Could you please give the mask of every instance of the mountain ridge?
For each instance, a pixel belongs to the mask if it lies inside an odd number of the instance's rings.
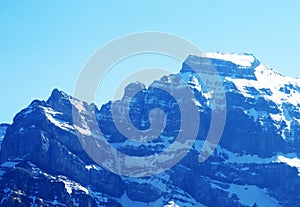
[[[47,101],[34,100],[30,105],[15,116],[12,124],[8,126],[1,148],[1,173],[0,186],[1,206],[13,206],[35,204],[39,203],[43,206],[80,206],[84,205],[97,206],[163,206],[174,200],[178,206],[263,206],[267,205],[278,206],[300,206],[300,202],[297,189],[300,185],[299,169],[300,141],[298,115],[299,103],[296,98],[300,92],[298,82],[290,78],[279,79],[285,81],[270,89],[272,82],[257,84],[264,80],[260,75],[282,76],[262,64],[252,54],[248,60],[244,53],[240,65],[220,58],[220,54],[210,54],[210,57],[189,56],[178,74],[163,77],[155,81],[147,88],[143,88],[131,102],[130,118],[133,125],[139,129],[145,129],[150,126],[149,113],[154,108],[159,107],[168,115],[166,127],[158,138],[147,143],[138,144],[130,140],[120,133],[113,121],[112,107],[114,103],[119,112],[125,106],[132,91],[137,85],[128,86],[123,99],[115,102],[108,102],[98,109],[96,105],[82,102],[57,89],[53,90]],[[193,102],[200,112],[200,126],[195,142],[185,157],[174,166],[162,173],[148,177],[128,177],[115,174],[104,168],[87,154],[78,138],[78,132],[85,140],[96,135],[93,117],[96,117],[97,124],[104,137],[115,149],[132,156],[146,156],[164,151],[174,140],[180,128],[180,112],[174,100],[162,91],[154,88],[157,86],[179,90],[184,82],[193,92],[196,100],[184,100]],[[205,75],[207,64],[212,65],[219,74],[226,95],[226,105],[220,103],[217,108],[227,107],[227,114],[225,126],[220,142],[211,156],[203,163],[198,163],[198,157],[210,127],[212,107],[210,102],[212,96],[208,86],[210,79],[202,79],[193,69]],[[84,118],[86,125],[78,126],[73,113],[79,113]],[[279,101],[269,100],[275,92],[281,95]],[[36,183],[43,182],[51,192],[44,193],[45,189]],[[248,193],[256,196],[248,198],[243,195]],[[289,104],[291,97],[297,101]],[[120,121],[126,120],[118,113]],[[236,63],[238,55],[233,55]],[[21,180],[31,180],[27,184]],[[216,74],[207,74],[207,78]],[[178,79],[184,80],[182,84]],[[295,134],[289,134],[291,130]]]

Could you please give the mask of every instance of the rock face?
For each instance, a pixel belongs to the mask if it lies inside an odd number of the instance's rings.
[[[9,125],[10,124],[0,124],[0,146],[2,142],[5,135],[7,129]]]
[[[146,88],[141,83],[132,83],[126,89],[122,100],[107,103],[99,109],[93,104],[88,104],[55,89],[47,101],[34,100],[31,104],[16,115],[11,125],[0,125],[0,137],[4,136],[1,147],[0,184],[1,206],[160,206],[300,206],[299,188],[300,184],[300,80],[286,77],[263,65],[253,55],[245,54],[209,53],[202,57],[192,56],[188,57],[179,73],[163,77]],[[145,177],[132,177],[115,174],[102,167],[90,156],[84,148],[90,140],[98,140],[102,135],[113,148],[127,155],[139,157],[154,156],[170,148],[180,133],[183,116],[178,103],[193,103],[201,117],[197,132],[196,139],[188,153],[174,166],[161,173]],[[199,155],[210,128],[212,113],[216,108],[218,112],[226,109],[226,121],[219,145],[209,143],[214,152],[205,162],[199,162]],[[147,142],[139,142],[127,138],[137,135],[134,130],[147,131],[154,123],[164,127],[155,140],[141,135],[134,138],[148,138]],[[217,99],[212,105],[212,86],[218,82],[212,81],[215,74],[208,67],[214,67],[224,88],[226,102]],[[193,93],[194,99],[186,99],[184,95],[175,98],[168,92],[182,92],[187,86]],[[117,122],[131,124],[126,130],[126,134],[122,133],[113,117],[117,117]],[[158,114],[157,108],[166,113],[164,118],[151,122],[152,117]],[[99,142],[95,142],[98,148],[106,148]],[[81,116],[82,121],[77,123],[76,114]],[[130,110],[125,114],[127,105]]]

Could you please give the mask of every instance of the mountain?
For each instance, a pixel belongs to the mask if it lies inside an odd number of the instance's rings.
[[[5,125],[5,135],[2,142],[0,157],[0,188],[1,206],[161,206],[300,206],[299,188],[300,184],[300,80],[287,77],[264,65],[252,54],[207,53],[203,56],[190,56],[185,60],[179,73],[163,77],[155,81],[147,88],[141,83],[133,83],[127,86],[123,98],[114,102],[109,102],[98,109],[96,105],[86,103],[55,89],[47,101],[35,100],[15,116],[11,125]],[[155,120],[155,116],[162,117]]]

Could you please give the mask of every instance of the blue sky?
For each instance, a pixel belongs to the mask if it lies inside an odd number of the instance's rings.
[[[178,3],[174,1],[75,1],[0,1],[0,91],[2,96],[0,103],[0,122],[6,122],[11,123],[14,115],[29,104],[33,99],[47,99],[54,87],[73,95],[73,90],[80,71],[90,56],[103,45],[121,36],[132,33],[147,31],[160,31],[178,35],[192,42],[203,51],[245,52],[252,53],[265,64],[274,68],[283,74],[295,77],[300,77],[300,71],[298,65],[300,54],[299,46],[300,42],[300,1],[295,0],[285,1],[258,0],[244,1],[232,0],[224,1],[209,0],[182,1]],[[105,100],[105,90],[101,99]],[[171,64],[173,71],[176,64]],[[110,84],[118,84],[117,80]],[[179,64],[175,71],[180,69]]]

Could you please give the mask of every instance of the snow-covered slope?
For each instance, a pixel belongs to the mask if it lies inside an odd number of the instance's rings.
[[[251,109],[244,112],[253,117],[256,121],[264,116],[270,116],[278,130],[280,130],[283,138],[295,139],[299,137],[294,137],[294,130],[293,126],[300,124],[300,116],[298,115],[300,112],[299,108],[300,104],[300,80],[288,77],[282,75],[276,71],[261,64],[255,68],[255,72],[256,80],[250,80],[246,79],[226,77],[226,79],[234,84],[239,92],[244,96],[256,101],[263,98],[265,101],[270,103],[272,108],[277,109],[271,112],[266,111],[263,109]],[[279,127],[284,123],[285,128]]]

